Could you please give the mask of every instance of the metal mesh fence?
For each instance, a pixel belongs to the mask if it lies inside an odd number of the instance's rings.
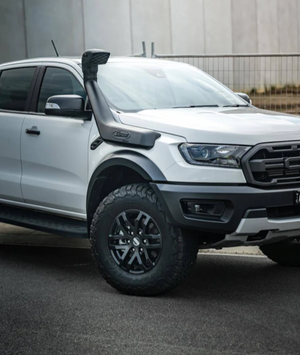
[[[223,55],[168,55],[154,54],[154,47],[152,47],[152,57],[187,63],[201,69],[215,78],[234,91],[247,93],[250,97],[254,106],[265,109],[300,115],[300,54],[245,54]]]

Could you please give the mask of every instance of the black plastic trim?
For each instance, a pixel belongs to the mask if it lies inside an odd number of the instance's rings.
[[[118,123],[115,120],[105,97],[97,83],[97,77],[98,65],[106,63],[110,54],[101,50],[88,50],[82,54],[82,68],[84,76],[84,84],[89,99],[99,132],[103,140],[123,145],[136,146],[147,149],[153,148],[155,142],[161,135],[160,133],[146,129],[141,128]]]
[[[31,107],[31,104],[35,88],[39,75],[39,73],[41,68],[38,64],[36,67],[36,68],[32,81],[28,94],[27,101],[25,107],[26,112],[29,112]]]
[[[279,188],[290,187],[300,185],[300,181],[300,177],[293,178],[293,180],[298,179],[299,181],[293,181],[289,182],[287,181],[279,183],[276,183],[276,177],[273,182],[261,182],[254,179],[252,172],[250,159],[258,152],[263,149],[269,150],[273,151],[273,147],[280,147],[296,145],[294,146],[300,146],[300,141],[292,141],[274,142],[266,143],[262,143],[255,146],[250,149],[243,157],[241,161],[241,165],[246,179],[249,184],[263,188],[275,189],[279,187]],[[254,162],[257,169],[259,169],[261,164],[258,163],[258,162],[252,161],[252,167]],[[282,164],[285,160],[289,158],[282,158]],[[285,151],[284,149],[281,151]]]
[[[268,217],[266,208],[262,208],[264,209],[251,210],[247,210],[243,218],[266,218]]]
[[[259,218],[266,217],[266,208],[269,207],[292,205],[294,204],[294,189],[268,190],[262,190],[254,187],[246,186],[214,186],[177,185],[162,183],[156,183],[152,182],[151,185],[155,191],[162,203],[167,215],[173,224],[181,228],[198,230],[200,232],[224,233],[227,234],[233,233],[237,228],[242,218]],[[214,220],[202,218],[192,218],[184,215],[181,205],[181,200],[199,200],[224,201],[225,207],[223,214],[219,220]]]
[[[166,178],[157,166],[148,158],[139,153],[134,152],[126,150],[111,154],[104,159],[101,163],[95,170],[90,180],[87,195],[87,206],[88,208],[91,195],[94,185],[96,181],[101,175],[104,170],[110,167],[127,167],[132,169],[142,176],[145,180],[150,181],[162,182],[166,181]]]
[[[102,140],[101,136],[100,136],[97,138],[91,143],[90,148],[92,150],[94,150],[98,148],[98,146],[100,146],[103,142],[103,138]]]
[[[40,212],[33,210],[11,206],[0,204],[0,221],[4,223],[10,224],[33,229],[41,231],[55,234],[63,236],[83,238],[88,238],[87,222],[81,220],[58,216],[53,214],[46,213]]]
[[[44,75],[46,71],[46,66],[42,65],[40,65],[38,75],[36,79],[36,80],[32,96],[29,110],[31,111],[29,112],[37,112],[37,107],[40,90]]]

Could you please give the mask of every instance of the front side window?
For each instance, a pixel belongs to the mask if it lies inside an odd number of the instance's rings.
[[[44,76],[42,84],[40,91],[38,103],[37,107],[37,111],[43,113],[45,112],[45,107],[47,99],[52,96],[58,95],[62,95],[75,94],[81,96],[85,101],[86,95],[85,91],[73,74],[66,70],[61,68],[48,67]]]
[[[36,69],[35,67],[27,67],[25,68],[21,68],[5,70],[1,73],[0,80],[0,109],[6,110],[19,111],[24,111],[29,91],[30,86]]]

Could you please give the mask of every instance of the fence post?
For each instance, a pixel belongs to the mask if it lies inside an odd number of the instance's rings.
[[[146,46],[145,41],[142,41],[142,47],[143,51],[141,55],[141,57],[147,57],[146,48]]]
[[[155,51],[155,46],[154,42],[151,42],[151,58],[156,58]]]

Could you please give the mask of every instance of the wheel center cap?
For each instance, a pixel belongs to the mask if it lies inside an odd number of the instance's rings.
[[[138,237],[134,237],[133,240],[133,245],[136,247],[140,245],[140,241]]]

